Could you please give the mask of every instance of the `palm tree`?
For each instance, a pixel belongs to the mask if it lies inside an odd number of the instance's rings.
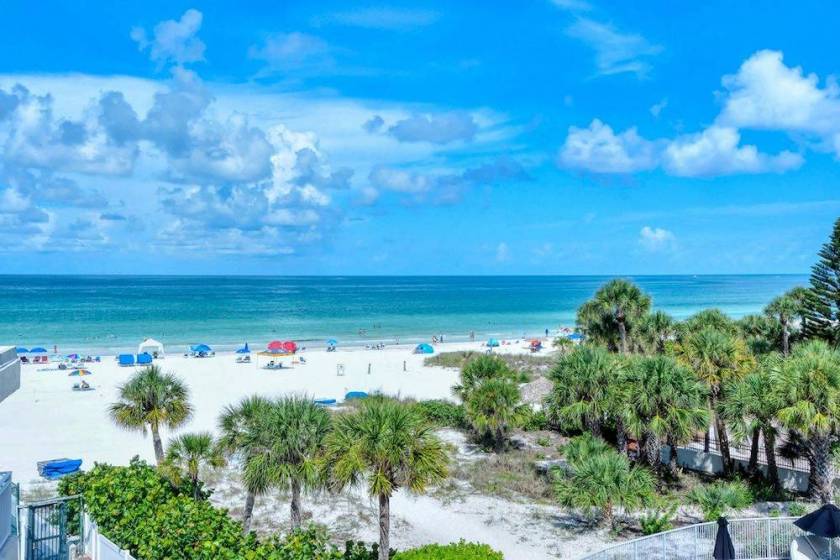
[[[678,363],[674,358],[662,356],[637,358],[629,368],[627,383],[633,390],[627,393],[628,398],[624,405],[625,424],[630,432],[643,443],[647,461],[657,474],[661,475],[661,451],[664,443],[670,446],[670,467],[672,474],[676,474],[676,447],[689,441],[699,431],[708,427],[709,413],[707,406],[707,389],[693,374],[690,369]]]
[[[224,459],[210,432],[183,434],[172,440],[166,454],[166,465],[170,466],[178,474],[184,473],[190,481],[193,489],[193,499],[198,500],[200,496],[199,474],[202,466],[217,468],[224,465]]]
[[[270,488],[271,482],[264,471],[246,467],[257,456],[267,451],[261,437],[263,426],[267,421],[265,417],[271,412],[272,400],[256,395],[242,399],[236,406],[227,406],[219,419],[219,427],[221,435],[219,439],[219,447],[226,455],[237,457],[241,464],[242,476],[246,491],[246,497],[242,521],[244,534],[249,533],[256,496],[263,494]]]
[[[756,370],[750,373],[740,380],[733,383],[727,392],[726,398],[720,403],[719,408],[732,427],[733,435],[739,439],[745,439],[749,434],[753,435],[750,459],[750,470],[754,471],[757,467],[758,437],[763,438],[769,480],[777,492],[781,489],[776,459],[776,442],[777,428],[774,424],[781,406],[780,396],[776,386],[777,377],[772,373],[780,368],[780,360],[774,356],[764,358]]]
[[[706,328],[710,328],[727,334],[734,335],[738,334],[738,328],[736,323],[728,316],[720,310],[715,308],[710,308],[699,311],[677,325],[677,331],[678,339],[681,340],[690,335]]]
[[[649,354],[653,354],[664,353],[666,342],[672,339],[676,336],[676,325],[674,319],[669,315],[662,311],[655,311],[642,317],[639,323],[637,331],[637,341],[640,346],[642,351]]]
[[[506,379],[488,379],[470,390],[466,395],[464,404],[466,417],[479,439],[491,445],[496,452],[503,450],[510,429],[520,416],[518,410],[520,403],[520,390],[514,382]]]
[[[301,494],[303,490],[310,490],[322,487],[324,482],[318,463],[322,453],[325,439],[330,430],[331,422],[328,412],[308,398],[291,396],[273,402],[267,414],[258,417],[255,431],[244,434],[244,447],[260,450],[244,463],[244,478],[258,487],[262,483],[272,487],[291,490],[290,512],[292,530],[301,527]]]
[[[676,346],[675,351],[680,361],[690,367],[698,378],[706,384],[709,389],[709,406],[714,415],[715,430],[717,434],[725,475],[731,474],[733,467],[729,445],[729,440],[724,421],[716,409],[723,396],[723,389],[730,382],[739,379],[754,368],[754,360],[743,341],[732,334],[707,326],[698,331],[687,334]]]
[[[628,330],[638,322],[643,316],[649,312],[651,305],[651,298],[634,284],[622,279],[615,279],[605,284],[597,291],[592,299],[586,302],[578,309],[577,318],[577,324],[591,340],[605,343],[612,348],[616,348],[622,353],[626,353],[628,349]]]
[[[790,323],[793,318],[802,315],[804,308],[804,302],[796,295],[800,292],[789,292],[775,298],[765,307],[764,311],[767,315],[775,318],[781,326],[781,334],[782,352],[784,356],[788,356],[790,352]]]
[[[599,436],[611,410],[610,404],[615,399],[607,399],[610,385],[620,376],[621,364],[617,358],[601,347],[590,345],[584,345],[561,357],[548,375],[555,384],[547,400],[549,415],[559,423],[569,424],[573,427],[589,430],[593,435]]]
[[[740,334],[747,344],[751,352],[755,355],[764,355],[776,351],[778,345],[777,341],[781,340],[781,327],[771,318],[766,315],[749,314],[743,317],[737,321],[737,326]]]
[[[806,454],[810,462],[809,495],[819,498],[824,504],[832,501],[832,467],[830,458],[833,435],[840,426],[840,351],[829,347],[824,341],[814,340],[796,346],[788,359],[783,361],[774,372],[774,380],[777,384],[777,392],[782,407],[778,412],[778,420],[788,429],[796,431],[803,436],[806,447]]]
[[[145,435],[147,429],[151,430],[156,460],[159,466],[164,460],[164,451],[160,435],[160,427],[165,426],[171,429],[179,427],[189,419],[192,413],[192,407],[188,401],[189,393],[185,384],[172,373],[162,373],[158,366],[150,365],[136,373],[124,384],[119,387],[119,401],[111,404],[109,408],[110,415],[117,425],[126,429],[142,431]]]
[[[447,456],[444,445],[434,434],[431,427],[410,407],[392,400],[383,398],[369,398],[362,403],[357,412],[338,415],[333,432],[327,437],[325,463],[329,470],[334,486],[339,489],[365,480],[369,495],[378,497],[379,509],[379,560],[388,560],[390,548],[390,497],[402,486],[415,493],[423,493],[429,485],[442,481],[447,475]]]
[[[470,391],[477,385],[488,379],[506,379],[513,380],[516,376],[515,372],[511,369],[505,360],[498,356],[485,354],[477,357],[466,362],[462,368],[460,376],[460,383],[452,388],[455,395],[464,400],[468,392]]]
[[[614,508],[621,507],[627,513],[648,503],[654,495],[654,479],[647,469],[631,465],[627,457],[610,450],[603,453],[596,453],[588,456],[573,465],[573,471],[569,477],[558,473],[555,480],[555,490],[559,501],[563,506],[581,509],[599,509],[605,522],[614,530],[616,526]]]

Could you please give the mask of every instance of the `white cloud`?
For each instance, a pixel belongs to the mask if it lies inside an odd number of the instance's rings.
[[[325,67],[333,64],[330,54],[330,46],[319,37],[299,32],[276,33],[267,37],[262,45],[250,47],[248,55],[252,58],[266,62],[268,69],[281,70],[300,69],[306,66],[312,66]]]
[[[628,173],[654,168],[657,163],[655,145],[639,136],[635,128],[631,128],[619,134],[615,133],[611,127],[596,119],[586,128],[570,127],[566,140],[560,152],[559,159],[560,164],[565,167],[583,169],[598,173]]]
[[[506,242],[500,242],[496,248],[496,261],[501,263],[509,261],[511,257],[510,248]]]
[[[436,144],[446,144],[457,141],[471,141],[478,131],[478,126],[472,115],[464,112],[454,112],[445,114],[427,115],[413,115],[409,118],[400,120],[390,127],[388,133],[401,142],[428,142]]]
[[[130,36],[137,43],[140,51],[149,49],[151,60],[162,64],[173,63],[179,65],[204,60],[205,45],[196,35],[200,29],[203,17],[200,11],[193,9],[187,9],[178,21],[168,20],[158,23],[153,29],[153,37],[149,39],[144,28],[136,27],[131,30]]]
[[[662,47],[648,42],[644,37],[638,34],[621,32],[611,25],[586,18],[579,18],[565,30],[568,35],[582,41],[588,45],[595,51],[596,63],[599,75],[609,75],[623,73],[633,73],[641,77],[647,75],[651,69],[650,59],[662,51]]]
[[[712,126],[699,133],[679,137],[669,144],[664,152],[664,166],[670,173],[680,176],[709,176],[742,173],[756,173],[773,172],[780,173],[800,167],[804,160],[800,154],[784,151],[776,155],[770,155],[759,152],[755,145],[740,145],[740,134],[736,129],[717,126]]]
[[[589,11],[593,7],[589,3],[584,0],[551,0],[552,4],[559,8],[570,11]]]
[[[676,243],[676,239],[674,235],[671,231],[661,228],[645,226],[640,231],[639,242],[643,248],[649,251],[654,252],[673,249]]]
[[[377,166],[370,173],[369,178],[372,184],[375,188],[410,194],[414,194],[423,193],[427,191],[433,186],[434,182],[429,176],[423,174],[397,169],[389,168],[382,166]]]
[[[661,113],[667,106],[668,102],[668,98],[663,98],[663,99],[651,106],[649,110],[653,116],[658,118]]]

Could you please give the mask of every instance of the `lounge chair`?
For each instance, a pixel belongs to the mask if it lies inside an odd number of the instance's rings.
[[[135,362],[134,356],[131,354],[122,354],[118,356],[118,362],[121,367],[125,367],[134,366]]]
[[[72,390],[78,392],[94,391],[96,389],[90,385],[84,386],[81,384],[75,384],[72,386]]]

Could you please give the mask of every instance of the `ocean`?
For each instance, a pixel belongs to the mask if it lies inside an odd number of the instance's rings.
[[[333,337],[342,345],[359,345],[375,341],[426,342],[433,335],[445,334],[447,340],[466,340],[472,330],[479,337],[519,337],[543,333],[547,329],[574,325],[576,308],[610,277],[599,276],[337,277],[150,276],[7,276],[0,276],[0,345],[58,347],[60,353],[78,352],[106,354],[133,350],[144,337],[158,338],[170,349],[182,351],[188,344],[207,343],[220,350],[232,349],[246,341],[258,347],[271,339],[290,339],[315,346]],[[699,276],[628,276],[653,297],[654,306],[682,319],[703,308],[716,307],[735,317],[760,311],[772,298],[795,286],[807,284],[807,275],[703,275]]]

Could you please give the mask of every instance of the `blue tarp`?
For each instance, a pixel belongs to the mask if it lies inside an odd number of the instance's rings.
[[[54,480],[79,471],[83,461],[80,459],[60,459],[45,463],[39,467],[41,476],[49,480]]]
[[[315,399],[314,402],[316,405],[327,406],[335,405],[337,403],[336,399],[329,399],[325,398],[323,399]]]
[[[345,394],[345,400],[362,399],[367,397],[369,395],[365,392],[359,391],[352,391]]]
[[[24,354],[29,352],[29,350],[23,347],[16,347],[16,353],[19,354]]]
[[[137,355],[136,363],[139,365],[147,365],[152,363],[153,357],[149,353],[145,352]]]
[[[575,341],[576,340],[581,340],[585,337],[582,334],[578,333],[573,333],[569,335],[568,334],[568,339]]]
[[[490,347],[497,347],[500,345],[498,341],[494,338],[490,338],[487,342],[487,346]]]
[[[247,341],[243,347],[236,350],[236,353],[241,354],[249,354],[250,352],[249,346]]]
[[[37,347],[30,349],[29,353],[47,353],[47,351],[45,348],[41,347]]]
[[[212,351],[212,350],[208,345],[204,344],[199,344],[191,346],[191,351],[197,353],[203,353],[201,352],[207,353]]]
[[[130,366],[134,365],[135,361],[133,354],[120,354],[118,357],[118,362],[120,366]]]
[[[427,354],[431,354],[435,352],[432,346],[428,344],[424,343],[423,344],[419,344],[415,349],[415,353]]]

